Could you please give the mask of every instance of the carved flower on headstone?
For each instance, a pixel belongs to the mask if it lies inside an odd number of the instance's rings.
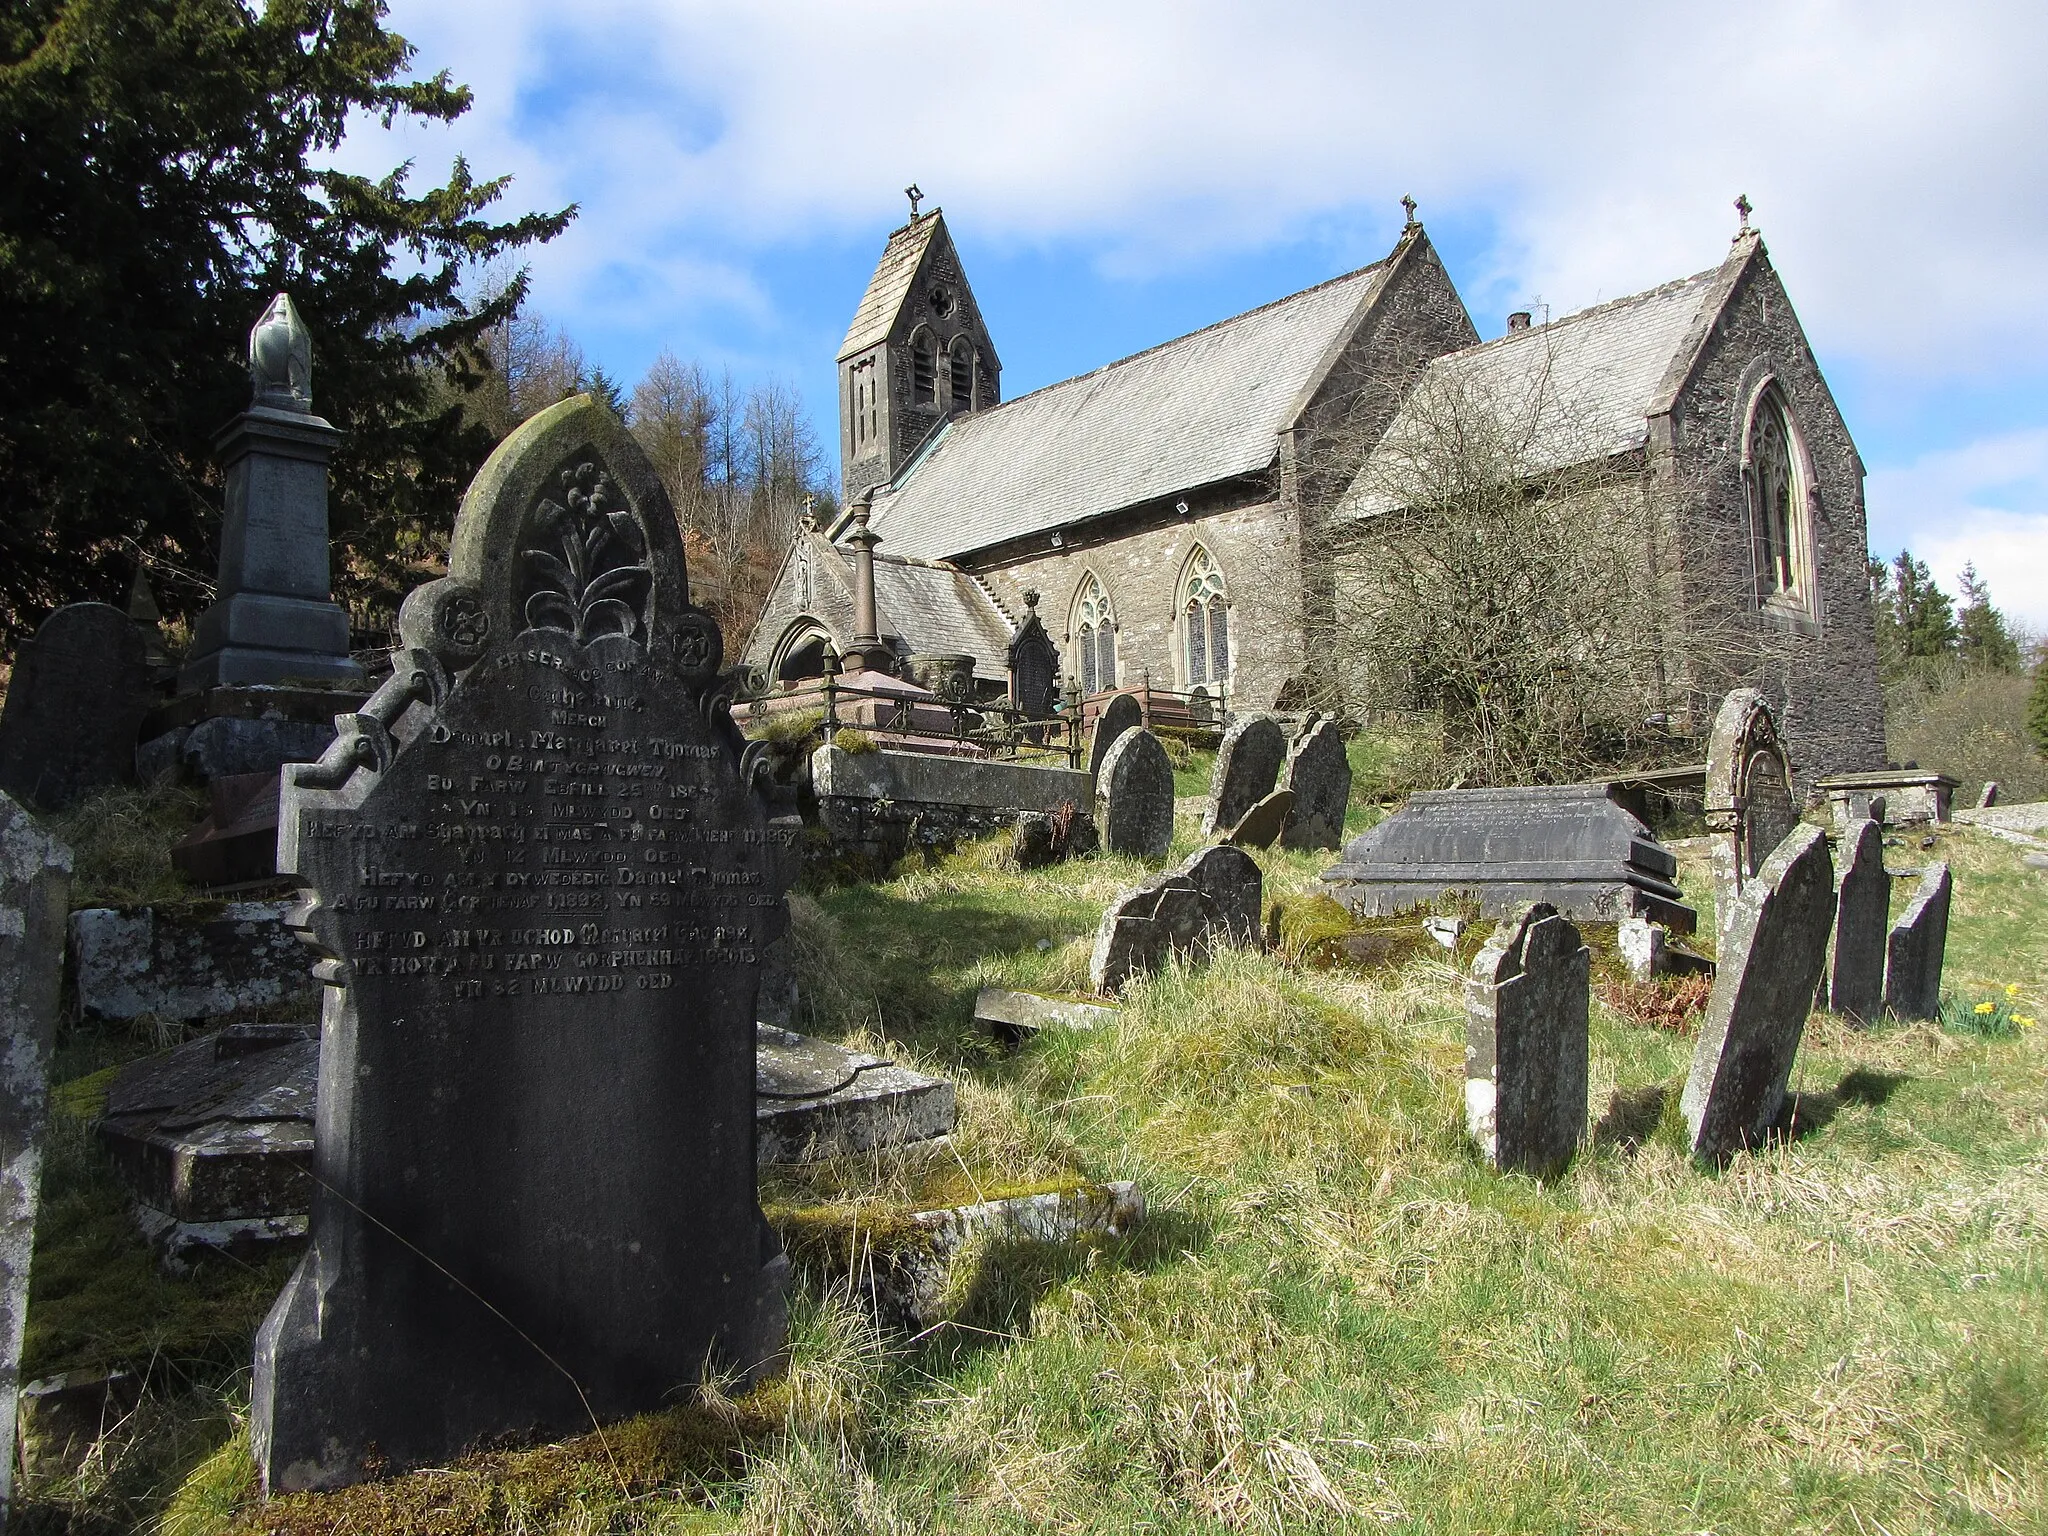
[[[535,586],[526,599],[524,612],[529,627],[564,630],[581,643],[613,633],[637,639],[644,629],[652,574],[645,561],[645,539],[630,512],[611,506],[613,491],[608,478],[588,462],[562,472],[563,500],[542,499],[529,520],[528,537],[537,543],[521,552],[526,569]]]

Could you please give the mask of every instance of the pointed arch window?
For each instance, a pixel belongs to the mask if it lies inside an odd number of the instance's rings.
[[[936,343],[930,332],[920,327],[911,337],[911,396],[913,405],[936,405]]]
[[[1811,478],[1803,443],[1777,383],[1767,381],[1753,402],[1744,454],[1757,598],[1760,606],[1812,616],[1813,596],[1810,505]]]
[[[951,411],[963,412],[972,410],[974,359],[972,346],[965,337],[955,339],[951,347],[949,357]]]
[[[1109,596],[1097,577],[1090,572],[1083,579],[1075,597],[1070,629],[1083,694],[1090,695],[1117,687],[1116,626]]]
[[[1198,688],[1213,692],[1227,682],[1232,658],[1228,597],[1223,575],[1212,555],[1198,544],[1188,559],[1180,586],[1180,623],[1185,671],[1190,692]]]

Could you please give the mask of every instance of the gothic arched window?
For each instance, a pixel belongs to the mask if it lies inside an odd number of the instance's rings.
[[[1767,384],[1753,405],[1745,453],[1757,595],[1762,605],[1807,607],[1810,603],[1810,536],[1804,455],[1783,397],[1776,384]]]
[[[1108,594],[1093,572],[1084,576],[1075,598],[1070,626],[1070,633],[1084,696],[1116,688],[1116,626]]]
[[[1188,690],[1200,688],[1212,693],[1227,680],[1231,661],[1228,600],[1222,573],[1208,550],[1197,544],[1184,569],[1181,583],[1179,620]]]
[[[921,328],[911,337],[911,403],[918,405],[936,405],[936,343],[930,332]]]
[[[950,381],[951,409],[957,413],[972,410],[974,362],[972,347],[966,337],[955,339],[950,350]]]

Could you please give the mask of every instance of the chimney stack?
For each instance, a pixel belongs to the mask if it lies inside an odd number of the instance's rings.
[[[1528,311],[1514,311],[1508,317],[1508,331],[1510,335],[1526,331],[1531,328],[1532,314]]]

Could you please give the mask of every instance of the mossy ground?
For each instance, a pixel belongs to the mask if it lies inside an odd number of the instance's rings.
[[[1006,1052],[971,1022],[973,993],[984,984],[1079,992],[1099,911],[1145,869],[1115,858],[1020,874],[992,842],[884,883],[817,890],[797,903],[809,1031],[866,1042],[955,1076],[963,1119],[953,1143],[771,1178],[763,1194],[791,1224],[831,1231],[857,1210],[882,1227],[917,1205],[1084,1178],[1138,1180],[1152,1214],[1134,1237],[1057,1252],[985,1251],[951,1323],[915,1341],[880,1339],[841,1291],[814,1277],[797,1298],[791,1375],[737,1403],[720,1392],[598,1437],[483,1457],[327,1498],[253,1504],[232,1376],[210,1378],[190,1439],[126,1509],[164,1508],[166,1531],[319,1531],[1202,1532],[1229,1530],[1877,1532],[2048,1531],[2048,1050],[2038,1029],[1990,1039],[1920,1025],[1859,1031],[1817,1014],[1795,1068],[1798,1113],[1788,1138],[1709,1173],[1685,1157],[1675,1109],[1693,1040],[1595,1002],[1591,1144],[1557,1182],[1489,1175],[1459,1134],[1464,954],[1418,945],[1388,964],[1320,966],[1243,953],[1136,985],[1113,1027],[1047,1031]],[[2018,986],[2029,1009],[2048,1007],[2048,875],[2023,868],[2011,846],[1959,831],[1937,843],[1958,871],[1949,977],[1958,988]],[[1300,903],[1329,856],[1265,853],[1269,893]],[[1703,850],[1687,855],[1686,886],[1704,895]],[[70,1238],[46,1223],[37,1264]],[[219,1301],[223,1335],[251,1320]]]

